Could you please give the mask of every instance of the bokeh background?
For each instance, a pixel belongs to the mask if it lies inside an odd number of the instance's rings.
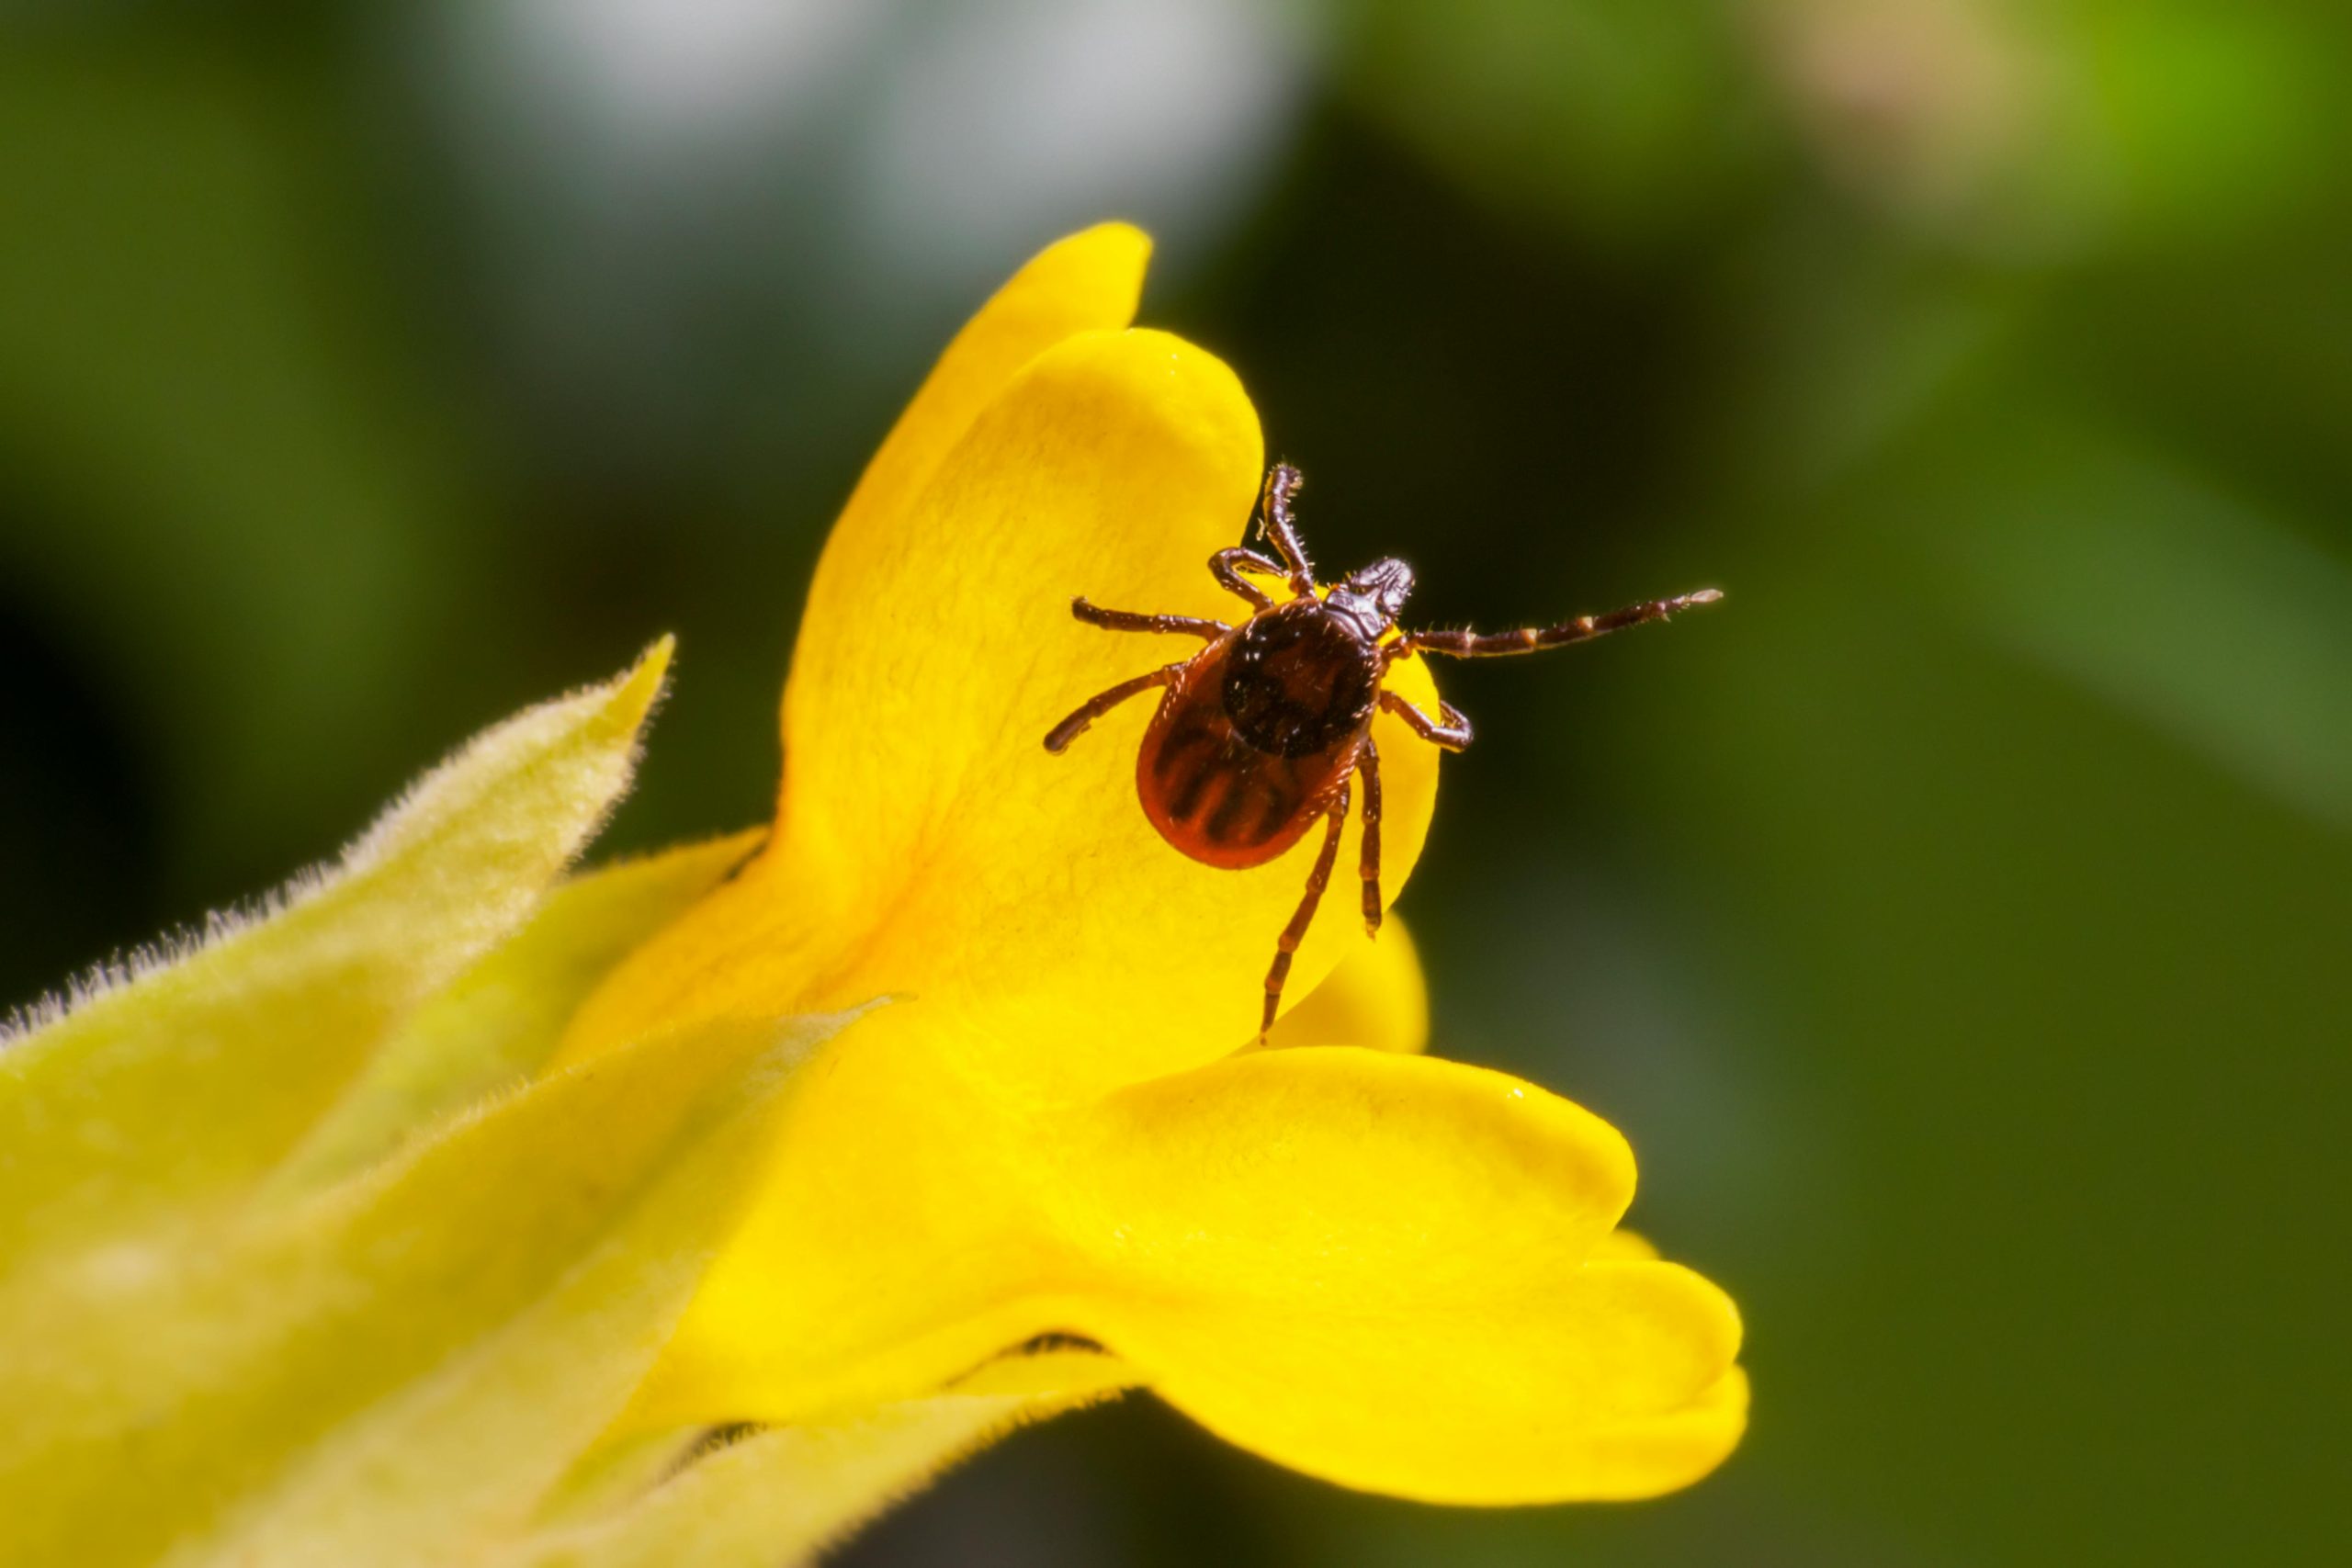
[[[1749,1316],[1758,1416],[1741,1454],[1696,1491],[1645,1506],[1472,1514],[1356,1497],[1261,1466],[1141,1399],[1017,1438],[863,1538],[852,1565],[2333,1563],[2352,1539],[2352,10],[2333,0],[1367,1],[1280,6],[1208,0],[423,0],[405,6],[67,0],[5,7],[0,73],[0,1004],[328,853],[414,771],[479,726],[681,632],[681,680],[614,848],[641,847],[763,817],[776,762],[773,708],[803,584],[834,506],[944,335],[1023,254],[1099,216],[1141,220],[1162,242],[1146,314],[1226,355],[1256,395],[1275,447],[1307,467],[1310,538],[1335,563],[1396,551],[1421,566],[1428,619],[1501,625],[1720,582],[1722,610],[1545,661],[1457,670],[1448,690],[1479,722],[1403,907],[1429,956],[1441,1051],[1531,1075],[1609,1115],[1643,1156],[1637,1223],[1732,1289]]]

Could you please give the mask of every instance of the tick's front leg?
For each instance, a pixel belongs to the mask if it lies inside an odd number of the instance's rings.
[[[1363,833],[1360,854],[1362,886],[1362,909],[1367,935],[1376,936],[1383,922],[1384,908],[1380,886],[1382,797],[1378,752],[1374,742],[1367,735],[1356,766],[1363,784]]]
[[[1273,577],[1286,577],[1285,568],[1246,547],[1235,547],[1217,551],[1210,559],[1209,567],[1220,586],[1250,604],[1256,612],[1274,608],[1274,598],[1241,575],[1245,569]]]
[[[1310,563],[1292,516],[1291,503],[1304,481],[1298,469],[1288,464],[1277,464],[1269,470],[1262,487],[1258,511],[1258,522],[1274,543],[1287,567],[1286,578],[1294,594],[1301,597],[1313,593],[1317,586]]]

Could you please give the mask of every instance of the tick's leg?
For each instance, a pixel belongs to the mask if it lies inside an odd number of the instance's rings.
[[[1363,834],[1361,845],[1362,908],[1367,934],[1376,936],[1384,920],[1380,882],[1382,800],[1378,752],[1370,737],[1365,739],[1356,767],[1363,784]]]
[[[1129,698],[1148,690],[1168,684],[1183,666],[1180,663],[1170,665],[1120,683],[1096,695],[1052,728],[1044,740],[1047,751],[1058,754],[1098,718]]]
[[[1177,615],[1139,614],[1100,608],[1080,595],[1072,602],[1072,613],[1077,619],[1111,631],[1190,634],[1211,641],[1232,628],[1219,621]]]
[[[1409,701],[1393,692],[1384,690],[1380,694],[1380,706],[1400,717],[1421,738],[1452,751],[1464,750],[1471,742],[1474,737],[1470,721],[1449,703],[1441,699],[1442,721],[1433,719]]]
[[[1481,634],[1469,631],[1417,631],[1405,634],[1400,643],[1416,650],[1455,657],[1488,657],[1523,654],[1584,641],[1629,626],[1667,618],[1684,610],[1715,603],[1723,596],[1718,590],[1707,589],[1671,598],[1636,604],[1597,616],[1583,616],[1550,626],[1522,628],[1510,632]]]
[[[1350,785],[1343,781],[1339,794],[1328,814],[1326,835],[1308,875],[1303,900],[1277,940],[1277,953],[1264,982],[1265,993],[1260,1043],[1272,1028],[1295,953],[1310,924],[1335,865],[1340,834],[1351,806]]]
[[[1275,545],[1287,567],[1286,578],[1294,594],[1301,597],[1313,593],[1317,586],[1311,566],[1291,514],[1291,502],[1303,483],[1303,475],[1292,465],[1277,464],[1268,471],[1260,497],[1258,521]]]
[[[1283,567],[1246,547],[1235,547],[1217,551],[1209,560],[1210,569],[1221,586],[1251,604],[1255,610],[1263,611],[1275,607],[1273,598],[1239,574],[1244,568],[1275,577],[1287,576]]]

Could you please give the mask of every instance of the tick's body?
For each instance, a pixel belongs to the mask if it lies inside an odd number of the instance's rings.
[[[1266,984],[1261,1032],[1272,1024],[1291,961],[1329,882],[1357,777],[1363,790],[1363,911],[1369,931],[1381,924],[1378,756],[1369,733],[1374,713],[1386,706],[1425,739],[1458,751],[1472,739],[1469,722],[1446,703],[1436,720],[1383,687],[1388,665],[1417,651],[1471,657],[1525,653],[1579,641],[1720,597],[1711,590],[1544,627],[1486,636],[1464,632],[1408,632],[1389,637],[1414,579],[1402,561],[1382,560],[1320,592],[1289,514],[1300,475],[1285,464],[1268,473],[1257,519],[1281,552],[1280,564],[1243,547],[1220,551],[1208,563],[1220,582],[1254,607],[1238,628],[1213,620],[1102,610],[1080,597],[1072,606],[1077,617],[1111,630],[1185,633],[1207,640],[1200,653],[1102,692],[1055,728],[1045,745],[1057,754],[1095,719],[1134,695],[1159,687],[1165,692],[1137,755],[1137,789],[1146,815],[1170,844],[1196,861],[1227,870],[1259,866],[1294,847],[1319,819],[1327,829],[1301,904],[1281,936]],[[1294,597],[1281,604],[1241,575],[1243,570],[1283,579]]]
[[[1382,673],[1378,645],[1364,641],[1311,595],[1261,614],[1218,638],[1173,674],[1137,756],[1137,788],[1146,814],[1170,842],[1193,859],[1220,868],[1243,869],[1275,858],[1296,844],[1346,784],[1367,745]]]

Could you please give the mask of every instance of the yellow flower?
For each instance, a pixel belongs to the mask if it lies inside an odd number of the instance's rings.
[[[1025,1343],[1100,1345],[1108,1359],[1065,1369],[1080,1387],[1137,1381],[1238,1445],[1338,1483],[1440,1502],[1499,1503],[1645,1495],[1686,1483],[1721,1461],[1745,1419],[1736,1311],[1707,1281],[1611,1235],[1634,1189],[1631,1153],[1612,1128],[1545,1091],[1486,1070],[1363,1047],[1248,1051],[1270,941],[1297,901],[1307,852],[1243,873],[1203,867],[1168,848],[1141,816],[1131,781],[1145,704],[1112,716],[1062,758],[1041,750],[1042,731],[1085,696],[1171,655],[1073,622],[1069,600],[1213,617],[1231,612],[1204,565],[1247,515],[1264,460],[1255,412],[1227,367],[1182,339],[1131,326],[1148,246],[1135,231],[1110,225],[1063,241],[1025,267],[958,336],[876,458],[832,533],[812,588],[783,709],[786,769],[774,835],[743,870],[627,959],[574,1019],[560,1059],[584,1062],[660,1030],[792,1016],[895,998],[819,1049],[790,1101],[751,1213],[715,1265],[632,1415],[635,1425],[826,1421],[960,1387]],[[1385,714],[1375,725],[1385,773],[1388,893],[1418,858],[1433,804],[1438,753]],[[1366,940],[1344,908],[1317,922],[1293,971],[1301,996]],[[1401,663],[1394,683],[1430,712],[1437,699],[1421,662]]]
[[[1347,1484],[1460,1503],[1647,1495],[1702,1475],[1736,1444],[1746,1412],[1735,1311],[1718,1291],[1615,1228],[1634,1180],[1623,1140],[1577,1107],[1500,1075],[1424,1058],[1421,978],[1401,926],[1370,947],[1342,907],[1317,924],[1269,1046],[1255,1049],[1258,976],[1300,889],[1301,855],[1246,874],[1199,867],[1159,841],[1131,794],[1138,711],[1117,715],[1065,758],[1043,752],[1044,728],[1154,652],[1070,621],[1069,597],[1182,613],[1220,610],[1202,562],[1246,513],[1261,460],[1255,414],[1222,364],[1173,337],[1129,329],[1146,244],[1115,226],[1065,241],[1027,267],[957,338],[860,484],[819,570],[786,703],[786,776],[776,828],[566,877],[628,779],[669,647],[614,681],[531,710],[481,736],[400,801],[335,866],[0,1033],[0,1562],[594,1567],[795,1561],[1011,1426],[1141,1383],[1256,1452]],[[1432,809],[1436,755],[1383,717],[1389,892],[1410,872]],[[1406,664],[1397,684],[1433,707],[1426,672]]]

